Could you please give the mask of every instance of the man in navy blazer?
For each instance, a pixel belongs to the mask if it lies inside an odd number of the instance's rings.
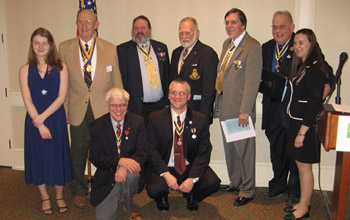
[[[147,132],[147,138],[149,146],[149,161],[151,165],[151,171],[148,177],[146,188],[148,195],[157,202],[157,208],[161,211],[167,211],[169,208],[168,200],[169,188],[181,191],[187,200],[187,209],[193,211],[198,210],[198,202],[210,195],[218,191],[221,181],[209,166],[210,158],[212,147],[210,141],[209,126],[206,115],[187,108],[187,103],[191,96],[191,88],[188,82],[183,79],[179,78],[173,81],[170,85],[169,94],[170,106],[150,114],[149,122]],[[183,161],[182,171],[179,171],[176,159],[180,156]],[[176,149],[175,144],[181,145],[182,141],[181,153]],[[177,122],[178,126],[174,126]],[[181,134],[178,138],[174,138]]]
[[[209,119],[209,123],[212,123],[213,109],[213,105],[215,98],[215,84],[217,73],[218,57],[215,51],[210,47],[199,41],[199,37],[200,33],[197,22],[193,17],[186,17],[180,21],[179,28],[179,38],[181,45],[172,52],[171,65],[171,80],[177,78],[182,78],[188,81],[191,87],[191,98],[188,103],[188,106],[192,109],[200,112],[206,115]]]
[[[117,215],[117,210],[121,194],[123,194],[124,207],[131,219],[142,220],[142,215],[133,205],[133,195],[136,194],[141,168],[147,158],[146,149],[146,137],[143,118],[127,111],[129,95],[125,90],[118,88],[113,88],[107,94],[106,99],[110,112],[95,120],[91,125],[90,132],[91,138],[90,155],[89,159],[97,168],[92,183],[92,189],[90,197],[91,204],[96,207],[96,219],[116,219]]]
[[[124,88],[130,95],[128,110],[133,113],[143,116],[146,124],[150,112],[164,108],[167,101],[167,91],[169,80],[169,75],[170,68],[168,50],[166,45],[160,42],[151,39],[151,24],[148,18],[142,15],[140,15],[133,20],[132,32],[132,40],[124,43],[117,46],[117,50],[119,61],[119,66],[122,77]],[[148,57],[152,63],[153,62],[158,82],[156,88],[152,87],[150,81],[146,64],[149,62]]]

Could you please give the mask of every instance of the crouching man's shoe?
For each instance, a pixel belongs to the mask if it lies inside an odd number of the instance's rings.
[[[164,211],[164,212],[169,210],[169,206],[168,199],[167,197],[163,197],[158,201],[157,202],[157,207],[159,211]]]
[[[195,199],[193,195],[187,195],[186,200],[187,198],[187,206],[186,206],[188,210],[193,211],[197,211],[199,207],[198,204],[198,203]]]

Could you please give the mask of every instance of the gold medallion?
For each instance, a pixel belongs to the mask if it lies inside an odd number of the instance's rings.
[[[200,77],[196,68],[194,68],[192,74],[188,77],[192,80],[196,80],[200,79]]]
[[[91,65],[89,63],[87,66],[87,70],[88,72],[92,72],[93,69]]]

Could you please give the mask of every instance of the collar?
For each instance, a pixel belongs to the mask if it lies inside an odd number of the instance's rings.
[[[95,36],[87,42],[84,41],[80,38],[79,38],[82,44],[85,46],[86,42],[89,46],[90,49],[92,44],[92,43],[95,37]]]
[[[146,47],[144,48],[149,49],[150,41],[149,39],[145,44],[140,44],[141,47]]]
[[[232,41],[234,44],[236,48],[237,48],[240,43],[245,35],[246,35],[246,29],[241,35],[234,40],[232,38]]]
[[[110,116],[111,122],[114,129],[116,129],[118,122],[115,120],[114,120],[112,116]],[[123,128],[124,123],[125,119],[125,116],[124,119],[120,122],[118,123],[121,124],[121,128]]]
[[[188,55],[197,43],[198,41],[198,38],[191,47],[187,48],[188,51]],[[186,49],[186,48],[183,48],[182,53],[183,54]]]
[[[180,114],[177,113],[171,109],[171,113],[172,121],[175,121],[176,123],[178,114],[180,117],[181,124],[182,123],[183,123],[186,117],[187,110],[186,110]]]

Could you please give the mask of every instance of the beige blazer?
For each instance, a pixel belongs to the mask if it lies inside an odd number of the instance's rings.
[[[261,77],[262,61],[262,52],[261,47],[258,41],[251,37],[246,33],[228,63],[227,68],[224,74],[223,87],[223,92],[221,95],[217,95],[216,102],[216,106],[218,106],[218,115],[220,120],[224,120],[238,117],[240,113],[249,114],[255,122],[255,104]],[[231,37],[224,42],[218,68],[218,72],[226,52],[231,42]]]
[[[66,110],[69,115],[70,122],[73,126],[77,126],[81,124],[86,112],[89,100],[90,101],[95,120],[108,112],[108,107],[105,103],[105,97],[108,90],[114,87],[118,87],[123,88],[121,76],[119,69],[118,59],[115,46],[107,41],[97,38],[96,44],[97,54],[96,68],[94,77],[90,89],[87,88],[83,75],[80,63],[79,50],[79,37],[62,42],[59,46],[59,53],[62,60],[66,63],[68,68],[69,82],[68,96],[65,104]]]

